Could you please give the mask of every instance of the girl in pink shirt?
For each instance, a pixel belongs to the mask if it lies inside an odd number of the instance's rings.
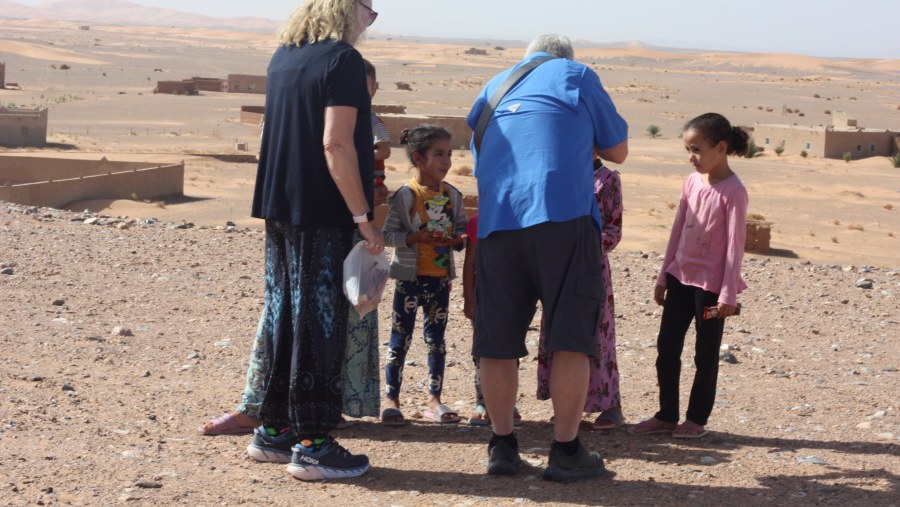
[[[655,301],[664,308],[658,337],[656,366],[660,396],[660,409],[654,417],[638,424],[634,429],[635,434],[670,433],[677,438],[699,438],[707,434],[705,427],[715,401],[719,351],[724,328],[724,318],[737,313],[737,295],[747,287],[740,275],[746,232],[747,192],[737,175],[729,167],[727,155],[742,155],[748,150],[748,133],[733,126],[722,115],[707,112],[685,124],[683,138],[694,172],[686,179],[654,295]],[[696,369],[685,422],[679,425],[679,383],[682,352],[686,333],[693,319],[696,331],[695,360]],[[717,317],[704,319],[704,307],[715,307]]]

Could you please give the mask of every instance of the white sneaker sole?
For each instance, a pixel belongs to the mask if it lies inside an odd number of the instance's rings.
[[[286,454],[260,448],[251,444],[247,446],[247,451],[250,457],[259,462],[278,463],[290,463],[292,458],[291,454]]]
[[[292,463],[287,466],[287,472],[297,479],[310,481],[315,480],[353,478],[364,474],[369,470],[369,465],[352,469],[340,469],[311,465],[306,466]]]

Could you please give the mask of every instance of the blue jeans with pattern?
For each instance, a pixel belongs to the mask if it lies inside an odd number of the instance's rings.
[[[403,369],[407,353],[411,345],[418,307],[423,307],[424,339],[428,349],[429,383],[429,394],[440,397],[442,390],[446,356],[445,333],[448,317],[450,282],[449,277],[438,277],[419,276],[413,281],[397,281],[394,296],[391,337],[385,366],[386,388],[387,399],[398,399],[401,387]]]

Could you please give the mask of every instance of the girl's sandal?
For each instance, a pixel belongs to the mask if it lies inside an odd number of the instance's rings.
[[[687,439],[696,439],[704,437],[709,433],[703,426],[688,421],[679,425],[678,425],[672,433],[672,438]]]
[[[601,413],[594,422],[593,427],[596,430],[613,430],[624,426],[625,421],[621,411],[613,410],[602,411]]]
[[[661,434],[672,434],[677,424],[660,421],[654,417],[650,419],[646,420],[639,423],[632,428],[632,433],[638,435]]]
[[[491,423],[490,417],[484,404],[477,404],[474,411],[474,414],[468,418],[468,424],[474,426],[489,426]]]

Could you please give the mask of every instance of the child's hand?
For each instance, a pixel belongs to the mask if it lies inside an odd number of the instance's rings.
[[[463,234],[458,236],[454,236],[448,240],[448,245],[456,247],[464,244],[467,238],[467,234]]]
[[[474,296],[464,296],[464,316],[474,322],[475,318],[475,300]]]
[[[406,239],[407,245],[411,246],[416,243],[434,244],[438,238],[435,238],[431,236],[430,232],[423,228],[424,229],[420,229],[415,233],[407,234]]]
[[[737,307],[729,305],[722,303],[718,303],[717,308],[717,318],[723,319],[737,314]]]
[[[654,299],[656,303],[660,306],[664,306],[666,291],[666,287],[657,285],[654,292]]]

